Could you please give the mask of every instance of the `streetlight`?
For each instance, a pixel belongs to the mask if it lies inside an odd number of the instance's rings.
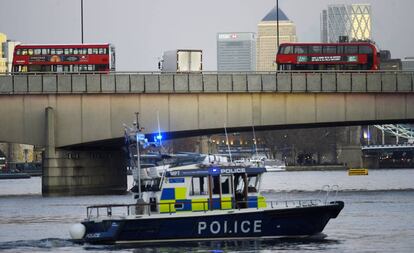
[[[276,11],[277,27],[277,51],[279,47],[279,0],[276,0]]]
[[[83,45],[84,41],[84,37],[83,26],[83,0],[81,0],[81,42]]]

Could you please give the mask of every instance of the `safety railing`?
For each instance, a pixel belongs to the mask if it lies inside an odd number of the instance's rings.
[[[153,72],[114,72],[104,73],[100,72],[86,73],[81,72],[77,73],[14,73],[7,75],[0,75],[0,94],[40,94],[67,93],[71,94],[88,93],[247,93],[261,92],[302,93],[323,92],[327,93],[340,92],[414,92],[414,72],[400,71],[301,71],[284,71],[282,72],[193,72],[175,73]]]
[[[172,215],[182,211],[177,211],[177,205],[183,205],[188,203],[176,201],[178,202],[166,203],[156,203],[128,204],[95,205],[87,207],[87,219],[111,217],[124,217],[132,215],[140,215],[144,214],[147,215],[158,214],[161,207],[165,206],[169,207],[160,213]],[[208,201],[200,201],[195,203],[199,206],[201,205],[204,207],[196,212],[207,212],[221,210],[240,210],[248,208],[249,204],[253,204],[254,202],[255,207],[249,207],[255,209],[261,209],[265,208],[257,206],[257,201],[219,201],[215,200],[211,201],[207,200]],[[294,200],[272,201],[266,201],[266,208],[276,209],[293,208],[301,208],[321,205],[322,201],[319,199],[305,199],[303,200]],[[221,208],[210,209],[215,201],[220,203]],[[222,205],[226,203],[231,203],[231,207],[224,208]],[[159,207],[154,210],[154,206]]]
[[[326,204],[328,203],[328,198],[329,200],[330,195],[334,194],[333,199],[336,199],[339,189],[339,185],[324,185],[318,193],[316,198],[323,199],[323,203]]]

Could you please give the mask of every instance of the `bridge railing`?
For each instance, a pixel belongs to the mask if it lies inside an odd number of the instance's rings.
[[[78,93],[220,93],[271,92],[300,93],[304,92],[351,93],[381,92],[385,93],[392,92],[398,92],[405,93],[414,91],[414,72],[394,71],[349,71],[345,72],[323,71],[303,71],[299,72],[289,71],[281,72],[204,72],[178,73],[144,72],[76,73],[35,73],[25,74],[17,73],[5,75],[0,75],[0,94],[23,94]]]

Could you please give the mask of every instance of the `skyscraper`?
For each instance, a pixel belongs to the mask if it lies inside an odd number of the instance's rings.
[[[20,44],[20,42],[7,40],[7,36],[5,34],[1,33],[0,34],[0,73],[11,72],[13,57],[14,49],[16,45]]]
[[[337,42],[341,36],[346,36],[350,40],[372,40],[371,25],[371,8],[370,4],[353,4],[349,5],[342,4],[338,5],[328,5],[327,9],[322,11],[321,16],[321,42]]]
[[[254,71],[256,68],[256,37],[254,33],[244,32],[246,33],[217,33],[217,65],[218,71]]]
[[[257,48],[257,67],[257,71],[276,71],[277,67],[275,61],[278,48],[277,47],[277,11],[279,18],[279,43],[296,42],[296,27],[294,23],[288,19],[284,12],[280,9],[276,10],[276,6],[264,17],[258,25]]]
[[[7,60],[5,47],[5,43],[7,43],[7,37],[5,34],[1,33],[0,34],[0,73],[3,73],[7,71]]]

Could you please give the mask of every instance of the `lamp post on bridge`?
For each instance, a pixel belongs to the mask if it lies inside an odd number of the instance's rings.
[[[277,49],[276,47],[277,51],[279,47],[279,0],[276,0],[276,13],[277,25],[276,29],[277,27],[277,33],[276,35],[277,39],[276,37],[277,41]]]
[[[84,44],[84,37],[83,22],[83,0],[81,0],[81,4],[80,2],[81,8],[81,43]]]

